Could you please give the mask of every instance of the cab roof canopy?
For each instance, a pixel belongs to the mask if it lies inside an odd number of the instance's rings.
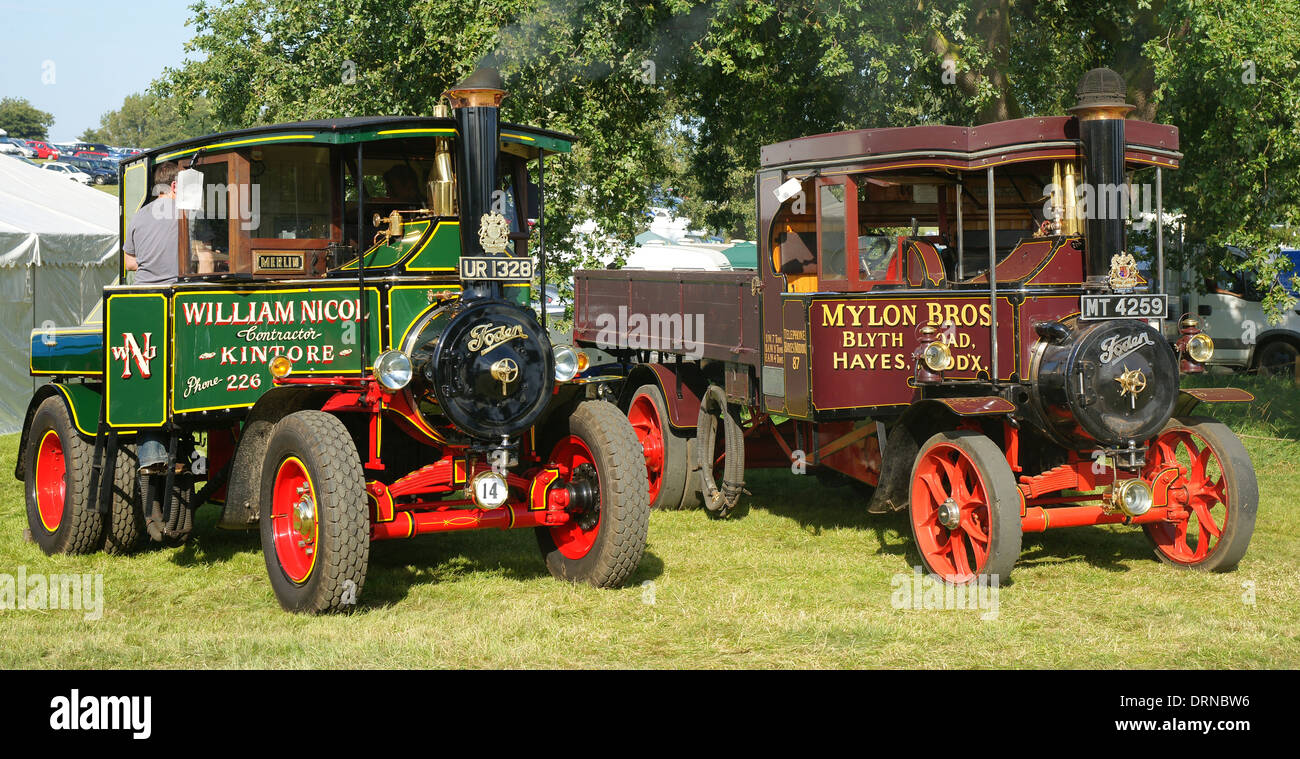
[[[939,125],[855,130],[802,137],[762,147],[761,168],[795,171],[825,167],[856,167],[866,171],[906,168],[943,168],[955,170],[971,170],[1011,163],[1049,159],[1082,158],[1083,145],[1079,137],[1077,120],[1071,116],[1021,118],[971,127]],[[1149,166],[1177,168],[1182,155],[1179,151],[1177,127],[1136,120],[1125,120],[1126,162],[1133,169]]]
[[[305,121],[247,128],[189,139],[152,149],[134,157],[124,164],[149,159],[157,163],[188,157],[199,151],[215,151],[271,144],[294,143],[334,145],[424,137],[455,137],[455,122],[454,118],[409,116],[373,116]],[[567,134],[526,126],[502,123],[500,127],[502,148],[531,159],[542,153],[568,152],[577,138]]]

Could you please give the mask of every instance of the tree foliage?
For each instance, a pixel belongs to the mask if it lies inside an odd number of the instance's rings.
[[[88,129],[81,135],[80,140],[112,145],[149,148],[156,147],[189,138],[200,136],[214,132],[216,123],[207,99],[200,96],[187,105],[183,115],[175,100],[147,93],[127,95],[121,108],[102,114],[98,128]]]
[[[754,235],[753,180],[761,145],[824,131],[930,123],[971,124],[1022,116],[1060,114],[1073,103],[1076,81],[1090,67],[1110,66],[1125,76],[1137,117],[1179,127],[1186,166],[1166,179],[1168,209],[1187,213],[1188,251],[1234,242],[1257,252],[1252,265],[1262,270],[1281,223],[1295,227],[1299,208],[1300,0],[1243,0],[1229,4],[1183,0],[494,0],[469,4],[458,0],[322,0],[309,4],[280,0],[205,0],[193,6],[196,35],[187,46],[197,59],[166,72],[155,89],[183,104],[207,97],[216,122],[229,128],[305,118],[368,114],[429,114],[444,89],[486,60],[499,66],[512,93],[504,117],[576,134],[581,140],[573,155],[548,165],[548,238],[558,249],[579,250],[574,224],[594,219],[598,234],[585,239],[629,241],[643,227],[645,206],[655,197],[679,196],[695,222],[746,237]],[[1253,62],[1254,82],[1241,79],[1247,62]]]
[[[46,140],[48,135],[48,130],[54,122],[54,115],[35,108],[28,100],[21,98],[5,97],[0,100],[0,128],[4,129],[9,137],[25,139]]]

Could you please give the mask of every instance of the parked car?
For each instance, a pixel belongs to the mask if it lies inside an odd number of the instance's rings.
[[[1300,355],[1300,304],[1295,300],[1283,311],[1281,322],[1271,323],[1261,301],[1269,287],[1261,286],[1254,272],[1241,270],[1233,263],[1246,260],[1246,252],[1230,246],[1215,274],[1201,282],[1186,277],[1179,310],[1201,319],[1203,329],[1214,341],[1216,349],[1209,364],[1282,376],[1292,376],[1296,370],[1296,362]],[[1291,263],[1291,270],[1280,274],[1282,286],[1296,299],[1300,294],[1291,284],[1292,275],[1300,275],[1300,250],[1282,247],[1276,255],[1285,256]],[[1176,330],[1176,322],[1171,320],[1165,329]]]
[[[26,144],[36,152],[36,157],[40,159],[45,159],[58,160],[60,156],[60,152],[48,143],[40,140],[27,140]]]
[[[78,156],[70,158],[66,158],[62,161],[91,176],[93,184],[116,184],[118,180],[118,169],[115,163]]]
[[[545,287],[545,312],[548,318],[564,318],[566,309],[565,301],[561,296],[559,289],[556,285],[548,284]],[[540,305],[537,300],[532,300],[532,306],[535,311],[540,309]]]
[[[17,149],[17,154],[27,158],[37,158],[37,152],[32,148],[27,145],[25,140],[14,138],[4,138]]]
[[[0,153],[25,157],[35,157],[35,151],[30,148],[22,141],[15,138],[9,138],[0,138]]]
[[[67,164],[62,162],[50,162],[42,165],[42,168],[78,182],[88,185],[92,183],[92,177],[73,166]]]
[[[82,150],[74,152],[74,157],[87,158],[108,158],[110,153],[90,150]]]

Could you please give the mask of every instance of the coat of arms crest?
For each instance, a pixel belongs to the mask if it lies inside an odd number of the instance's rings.
[[[509,223],[501,213],[492,212],[483,215],[480,222],[479,241],[484,251],[490,253],[502,253],[506,252],[509,236]]]
[[[1138,284],[1138,272],[1137,263],[1133,255],[1123,252],[1112,256],[1109,275],[1109,283],[1112,289],[1118,291],[1126,291],[1131,290]]]

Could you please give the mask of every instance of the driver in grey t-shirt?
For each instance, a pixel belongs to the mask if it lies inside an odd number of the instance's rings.
[[[178,276],[179,226],[175,205],[176,176],[178,172],[176,164],[170,163],[158,167],[154,173],[155,189],[160,191],[157,198],[137,212],[132,218],[125,237],[123,248],[126,270],[136,272],[135,284],[168,284],[176,281]]]
[[[126,270],[136,272],[134,283],[138,285],[174,283],[178,277],[179,243],[179,216],[175,205],[177,165],[169,162],[158,167],[154,171],[155,189],[159,196],[133,216],[127,231],[123,247]],[[197,261],[197,274],[213,272],[213,253],[205,234],[196,234],[195,254]]]

